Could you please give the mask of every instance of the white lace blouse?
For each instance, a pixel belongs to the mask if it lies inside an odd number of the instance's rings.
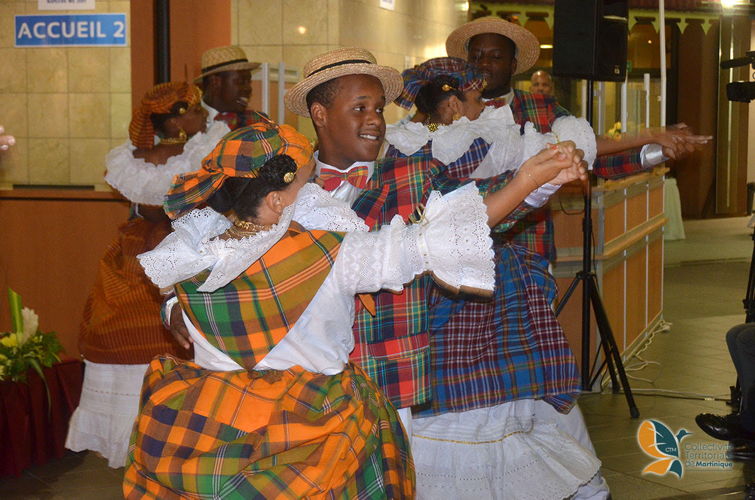
[[[492,291],[494,282],[493,256],[485,206],[476,188],[468,185],[444,196],[434,192],[428,200],[424,222],[407,226],[399,216],[378,231],[369,232],[361,219],[343,202],[334,199],[317,185],[309,184],[301,189],[295,205],[287,208],[278,224],[269,231],[239,240],[222,240],[215,238],[230,226],[228,219],[210,209],[195,210],[174,222],[174,231],[153,250],[139,256],[146,273],[158,287],[167,287],[190,277],[207,268],[213,268],[199,291],[213,291],[233,280],[278,241],[293,218],[309,229],[347,231],[332,270],[306,309],[285,337],[255,368],[282,370],[298,364],[312,373],[336,374],[342,370],[353,348],[354,294],[385,289],[399,291],[418,274],[431,270],[436,278],[453,287],[465,286]],[[240,366],[209,343],[184,314],[184,320],[194,341],[196,362],[209,370],[238,370]]]
[[[130,140],[110,151],[106,157],[106,164],[107,172],[105,176],[106,182],[133,203],[162,206],[164,196],[170,188],[174,176],[200,169],[202,159],[209,154],[217,144],[230,130],[225,123],[217,121],[209,125],[205,133],[198,133],[191,137],[184,147],[182,154],[170,157],[164,165],[155,165],[132,155],[135,148]]]

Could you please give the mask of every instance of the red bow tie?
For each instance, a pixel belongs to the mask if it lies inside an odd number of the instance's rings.
[[[214,119],[216,121],[224,121],[232,131],[246,124],[245,114],[241,113],[241,114],[234,112],[219,112]]]
[[[327,191],[332,191],[339,187],[343,181],[348,182],[357,188],[362,189],[366,186],[368,174],[368,168],[362,165],[354,168],[348,171],[342,171],[332,168],[323,167],[320,172],[319,178],[323,183],[323,188]]]

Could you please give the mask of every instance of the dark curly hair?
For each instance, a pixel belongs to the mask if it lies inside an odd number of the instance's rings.
[[[335,78],[324,82],[316,86],[306,94],[306,100],[308,111],[315,102],[322,104],[325,108],[329,108],[333,102],[338,92],[340,85],[339,78]]]
[[[232,177],[226,180],[220,189],[213,194],[207,202],[209,206],[218,212],[223,213],[232,210],[242,220],[249,220],[257,217],[260,204],[263,198],[271,192],[284,190],[289,184],[284,181],[284,175],[289,172],[296,172],[297,168],[296,164],[290,156],[284,154],[275,156],[266,162],[258,171],[258,176],[253,178],[243,177]]]
[[[415,104],[418,110],[427,115],[434,115],[438,109],[439,105],[452,96],[455,96],[462,101],[465,101],[465,95],[458,89],[460,85],[458,78],[448,75],[439,75],[423,86],[418,93],[415,100]],[[447,84],[452,89],[444,91],[442,87]]]

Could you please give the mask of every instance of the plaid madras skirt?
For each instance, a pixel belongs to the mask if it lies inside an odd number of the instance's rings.
[[[282,371],[246,372],[219,372],[206,370],[192,363],[165,357],[153,360],[145,376],[138,419],[132,436],[123,488],[125,498],[173,499],[178,498],[266,499],[275,498],[356,498],[365,499],[408,498],[414,496],[414,471],[408,440],[395,410],[371,380],[356,366],[348,365],[342,373],[332,376],[307,372],[298,367]]]
[[[424,416],[483,408],[523,398],[544,399],[561,412],[568,412],[576,400],[579,390],[578,372],[573,354],[550,306],[556,294],[555,282],[547,269],[547,261],[542,257],[522,247],[508,244],[496,247],[496,291],[491,301],[447,297],[437,290],[432,291],[430,302],[431,322],[431,362],[432,400],[427,404],[416,408],[415,415]]]

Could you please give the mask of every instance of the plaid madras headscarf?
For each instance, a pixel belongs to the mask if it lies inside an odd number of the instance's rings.
[[[181,114],[201,100],[201,92],[199,88],[186,82],[169,82],[157,85],[145,94],[139,107],[135,111],[129,126],[129,137],[134,146],[143,149],[151,149],[154,145],[155,130],[151,118],[152,114]],[[181,107],[181,112],[173,108],[178,102],[186,102],[187,108]]]
[[[436,78],[440,76],[451,76],[459,82],[455,88],[448,90],[457,90],[461,92],[466,92],[470,90],[482,90],[485,86],[485,81],[482,72],[474,66],[460,58],[446,57],[440,57],[431,59],[410,69],[405,70],[402,74],[404,82],[404,88],[401,94],[394,102],[405,109],[410,109],[414,103],[418,93],[425,85],[429,84]]]
[[[268,119],[236,130],[226,135],[203,161],[201,168],[197,171],[176,176],[170,189],[166,195],[164,203],[165,212],[173,219],[206,202],[223,184],[228,177],[257,177],[258,171],[267,161],[276,156],[286,154],[294,160],[298,169],[307,164],[312,158],[312,147],[308,140],[291,126],[277,124]]]

